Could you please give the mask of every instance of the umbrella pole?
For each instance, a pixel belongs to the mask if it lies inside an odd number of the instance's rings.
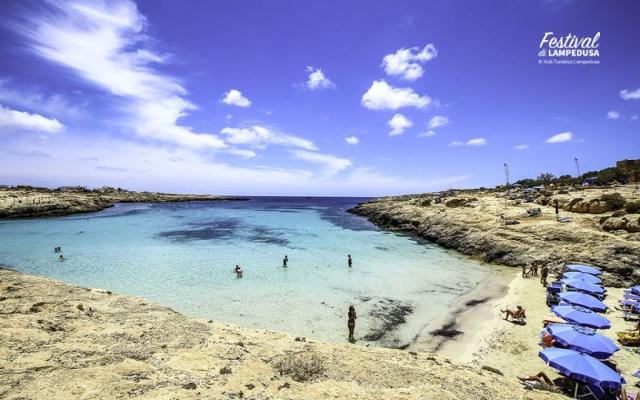
[[[578,387],[578,382],[575,382],[574,398],[575,399],[577,399]]]

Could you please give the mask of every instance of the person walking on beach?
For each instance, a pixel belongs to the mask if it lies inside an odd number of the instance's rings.
[[[348,311],[348,322],[349,338],[348,338],[350,342],[355,342],[354,333],[356,316],[356,312],[354,306],[350,304]]]
[[[348,261],[348,267],[352,267],[352,258],[350,254],[348,254],[348,258],[347,263]]]
[[[547,280],[549,269],[548,264],[547,266],[546,264],[542,266],[540,273],[540,281],[542,284],[542,285],[546,287],[547,285]]]
[[[559,203],[558,199],[555,199],[554,201],[555,207],[555,211],[556,219],[559,219]]]
[[[288,264],[288,257],[289,256],[285,255],[283,261],[283,267],[285,267],[286,268]]]
[[[236,264],[235,271],[237,278],[242,278],[243,276],[243,272],[240,266]]]

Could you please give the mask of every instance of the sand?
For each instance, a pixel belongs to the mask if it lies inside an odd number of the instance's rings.
[[[506,399],[554,399],[562,397],[546,392],[524,390],[515,379],[481,369],[476,365],[459,364],[437,355],[347,344],[327,344],[270,331],[249,329],[186,317],[167,308],[149,303],[140,298],[125,296],[98,289],[79,288],[49,279],[23,274],[0,268],[0,399],[103,399],[126,398],[149,399],[328,399]]]

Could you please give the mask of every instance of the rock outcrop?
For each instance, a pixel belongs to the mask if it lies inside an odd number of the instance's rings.
[[[23,188],[19,189],[0,189],[0,218],[17,218],[51,216],[58,216],[99,211],[112,206],[119,202],[175,202],[198,201],[243,200],[243,198],[226,196],[210,195],[194,195],[170,194],[151,192],[107,191],[68,190],[64,191],[30,188]]]
[[[499,193],[485,192],[473,192],[473,202],[469,201],[470,195],[463,192],[451,199],[445,199],[440,203],[424,201],[429,195],[379,198],[359,205],[350,211],[366,217],[381,227],[409,232],[445,247],[454,249],[466,255],[479,257],[485,261],[512,266],[526,265],[535,260],[556,264],[573,261],[597,265],[605,270],[604,279],[607,284],[618,286],[640,283],[640,236],[636,233],[638,215],[627,215],[621,218],[612,217],[604,220],[602,227],[599,222],[602,215],[579,214],[563,212],[561,218],[571,222],[561,223],[556,219],[552,203],[541,207],[541,215],[531,217],[527,211],[531,204],[505,199]],[[454,204],[465,206],[453,207],[448,206],[456,198],[465,199]]]

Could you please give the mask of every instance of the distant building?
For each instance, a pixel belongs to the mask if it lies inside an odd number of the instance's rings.
[[[624,160],[616,162],[616,167],[622,171],[627,177],[627,183],[640,183],[640,159],[634,160]]]

